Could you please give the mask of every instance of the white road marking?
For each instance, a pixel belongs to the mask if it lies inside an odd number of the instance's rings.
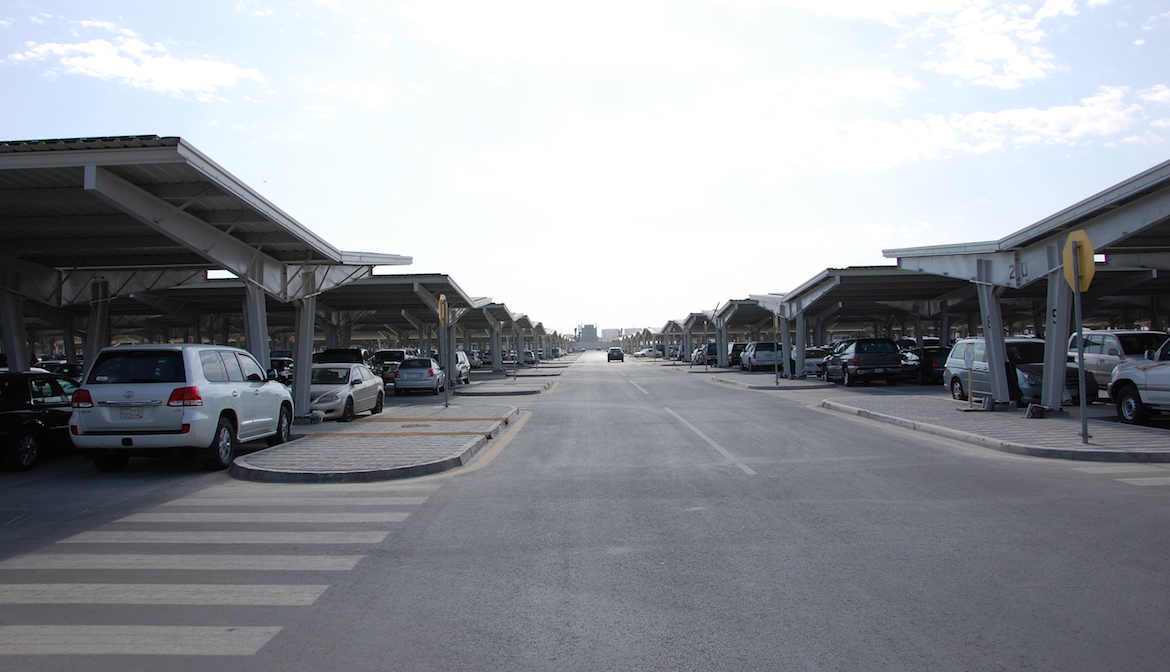
[[[1165,472],[1168,470],[1164,467],[1159,467],[1147,464],[1124,464],[1120,465],[1102,465],[1075,467],[1072,469],[1080,472],[1096,474],[1103,473],[1155,472]]]
[[[207,531],[185,532],[161,531],[91,531],[80,533],[56,543],[161,543],[184,544],[190,543],[211,544],[379,544],[389,535],[389,531],[345,532],[316,531],[310,532],[232,531]]]
[[[664,409],[710,445],[717,451],[748,475],[758,475],[755,471],[742,462],[700,430],[692,424],[669,408]]]
[[[32,569],[39,570],[126,569],[178,570],[275,571],[348,571],[354,568],[365,555],[244,555],[240,554],[208,555],[187,554],[177,555],[43,553],[24,555],[0,561],[0,570]]]
[[[43,625],[20,625],[16,626],[0,626],[0,655],[208,655],[217,656],[230,655],[241,656],[254,655],[280,631],[282,627],[195,626]]]
[[[634,386],[645,394],[649,395],[649,392],[647,391],[635,382],[633,381],[628,381]]]
[[[412,497],[402,496],[379,497],[246,497],[217,498],[201,496],[197,497],[186,497],[165,502],[162,506],[204,507],[235,506],[266,506],[270,505],[285,506],[418,506],[424,504],[429,497],[423,496]]]
[[[326,585],[270,585],[168,584],[0,584],[0,604],[108,604],[250,606],[311,606],[329,586]]]
[[[212,486],[191,495],[201,497],[236,497],[244,499],[254,497],[258,495],[267,496],[286,497],[292,499],[311,499],[314,493],[335,493],[347,495],[363,492],[374,492],[383,494],[417,492],[433,492],[441,486],[422,483],[398,484],[363,483],[347,484],[275,484],[239,481],[228,484]]]
[[[129,515],[113,522],[118,523],[193,523],[204,522],[227,523],[394,523],[403,521],[411,514],[404,512],[327,513],[295,512],[250,512],[245,514],[230,512],[199,512],[195,513],[175,512],[165,512],[159,513],[148,512]]]
[[[1122,478],[1117,480],[1133,485],[1140,486],[1163,486],[1170,485],[1170,477],[1150,477],[1146,478]]]

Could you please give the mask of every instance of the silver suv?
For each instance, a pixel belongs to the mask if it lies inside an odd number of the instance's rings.
[[[1123,422],[1134,424],[1147,422],[1152,412],[1170,411],[1170,340],[1163,342],[1157,350],[1147,350],[1141,359],[1128,360],[1118,365],[1113,371],[1109,387],[1110,397],[1115,400],[1118,418]]]
[[[208,470],[220,470],[229,466],[236,454],[238,442],[266,439],[271,446],[287,441],[291,432],[293,405],[289,389],[277,381],[274,369],[266,372],[249,352],[234,347],[198,344],[159,344],[106,347],[99,353],[80,389],[73,394],[70,433],[74,445],[85,450],[100,471],[123,469],[130,457],[184,452],[198,458]]]
[[[1084,361],[1086,372],[1094,377],[1100,386],[1109,384],[1114,368],[1126,361],[1141,360],[1147,350],[1156,350],[1167,338],[1166,332],[1143,330],[1085,330],[1084,335]],[[1074,363],[1078,354],[1078,334],[1074,333],[1069,339],[1068,354]]]

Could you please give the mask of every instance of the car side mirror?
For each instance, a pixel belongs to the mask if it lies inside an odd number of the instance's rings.
[[[1120,357],[1121,353],[1120,352],[1117,348],[1110,348],[1107,353],[1109,356],[1113,356]]]
[[[1146,350],[1144,354],[1144,359],[1149,360],[1154,360],[1156,355],[1156,351],[1152,350]]]
[[[266,372],[267,380],[274,381],[278,380],[278,374],[275,368],[269,368]]]

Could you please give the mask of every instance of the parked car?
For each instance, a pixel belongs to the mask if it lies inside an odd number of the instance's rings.
[[[697,364],[705,364],[711,366],[717,365],[718,358],[717,344],[713,342],[709,342],[704,345],[697,346],[692,353],[692,363]]]
[[[624,361],[624,353],[620,347],[614,346],[616,347],[610,347],[607,354],[607,362],[616,360],[619,361]]]
[[[901,379],[922,384],[937,383],[942,381],[945,368],[948,350],[937,347],[927,347],[907,350],[902,350]]]
[[[1128,359],[1114,367],[1108,389],[1110,398],[1114,400],[1119,420],[1124,423],[1139,424],[1147,422],[1152,414],[1170,411],[1170,340],[1166,340],[1155,350],[1147,350],[1140,359]]]
[[[83,363],[78,362],[70,363],[63,360],[43,360],[36,363],[33,367],[46,371],[57,374],[79,381],[83,374],[84,367]]]
[[[483,363],[479,350],[474,350],[468,353],[467,352],[470,366],[473,370],[482,367]]]
[[[990,372],[984,338],[962,338],[954,344],[947,357],[944,373],[944,379],[954,399],[967,400],[968,394],[983,397],[991,395]],[[1044,340],[1020,337],[1005,338],[1005,345],[1008,364],[1016,371],[1015,379],[1008,379],[1010,399],[1024,403],[1040,403],[1043,387]],[[1069,362],[1065,368],[1065,387],[1072,399],[1079,399],[1080,391],[1077,365]],[[1096,400],[1100,389],[1092,376],[1086,376],[1086,396],[1089,401]],[[968,349],[972,362],[972,371],[968,374],[965,364]]]
[[[741,366],[741,356],[748,344],[747,342],[733,342],[728,345],[729,367]]]
[[[470,373],[471,367],[470,360],[466,352],[458,349],[455,353],[455,366],[454,377],[457,383],[470,384]]]
[[[81,388],[74,392],[69,427],[73,444],[85,450],[98,469],[105,471],[122,469],[131,457],[185,452],[201,460],[207,470],[227,469],[236,454],[238,442],[266,439],[271,446],[287,441],[291,433],[293,406],[289,389],[277,381],[274,369],[266,372],[250,353],[238,348],[201,344],[116,345],[102,350],[88,372]]]
[[[771,341],[752,341],[746,346],[741,355],[740,362],[740,370],[752,371],[760,369],[775,371],[778,363],[780,372],[786,371],[780,358],[777,354],[778,344]]]
[[[632,356],[639,358],[650,357],[654,357],[657,355],[657,351],[652,348],[643,348],[639,350],[634,352]]]
[[[531,350],[523,350],[523,358],[521,363],[527,365],[536,365],[538,360],[536,354]]]
[[[435,359],[427,357],[411,357],[400,363],[394,375],[394,395],[401,395],[410,390],[429,390],[434,396],[446,388],[446,375]]]
[[[1146,351],[1158,349],[1167,338],[1167,332],[1143,330],[1086,330],[1084,334],[1084,355],[1086,375],[1092,375],[1100,386],[1109,385],[1114,367],[1126,361],[1144,359]],[[1078,354],[1078,334],[1073,333],[1069,340],[1068,355],[1076,363]]]
[[[371,367],[381,378],[384,384],[388,385],[393,383],[393,379],[394,373],[401,362],[413,355],[410,350],[399,348],[389,348],[376,350],[372,356],[373,360]]]
[[[493,365],[493,354],[491,350],[486,350],[481,353],[480,358],[483,365],[488,366]]]
[[[900,379],[902,362],[897,344],[890,338],[863,338],[849,341],[840,351],[830,355],[825,363],[824,375],[826,380],[834,382],[839,378],[844,385],[851,386],[859,382],[868,382],[874,379],[882,379],[889,385],[896,385]]]
[[[827,353],[826,349],[815,347],[805,349],[803,375],[807,377],[812,377],[819,378],[823,376],[824,357]]]
[[[270,356],[270,368],[276,371],[278,381],[279,381],[287,386],[291,386],[293,381],[294,361],[293,357],[286,357]]]
[[[823,379],[827,382],[832,382],[828,372],[828,365],[832,358],[839,355],[842,351],[850,345],[856,339],[843,339],[833,343],[826,349],[826,353],[822,359],[821,368],[821,372]]]
[[[45,448],[68,448],[72,445],[69,438],[68,424],[72,409],[71,402],[73,393],[78,389],[78,384],[72,377],[44,372],[27,371],[0,373],[0,462],[6,470],[23,471],[33,468]]]
[[[344,363],[312,364],[310,383],[310,410],[323,412],[325,419],[334,419],[344,422],[351,422],[357,413],[369,411],[373,415],[382,412],[384,404],[384,386],[381,378],[364,364]]]

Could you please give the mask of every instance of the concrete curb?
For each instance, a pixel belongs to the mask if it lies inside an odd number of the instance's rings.
[[[774,383],[765,385],[749,383],[742,381],[713,376],[712,381],[717,383],[749,389],[758,390],[802,390],[829,389],[836,387],[834,383],[820,382],[794,381],[787,379],[782,379],[779,385]]]
[[[1067,449],[1036,446],[1002,440],[931,424],[906,419],[850,406],[825,399],[818,404],[824,408],[941,437],[959,441],[1007,453],[1027,456],[1084,461],[1115,462],[1170,462],[1170,452],[1142,452],[1095,449]]]
[[[553,381],[546,381],[534,387],[532,384],[526,385],[519,389],[511,390],[503,389],[496,387],[487,390],[459,389],[453,390],[453,395],[458,396],[474,397],[479,396],[483,397],[498,396],[513,396],[532,395],[539,394],[552,386]],[[512,383],[502,383],[502,385],[509,385]],[[521,385],[521,383],[516,383],[516,385]]]
[[[479,436],[472,439],[462,446],[457,453],[446,458],[426,463],[411,464],[396,468],[346,471],[315,472],[259,468],[250,465],[247,460],[247,456],[236,458],[229,469],[229,475],[240,480],[269,483],[361,483],[402,479],[427,475],[441,472],[466,464],[489,440],[487,436]]]

